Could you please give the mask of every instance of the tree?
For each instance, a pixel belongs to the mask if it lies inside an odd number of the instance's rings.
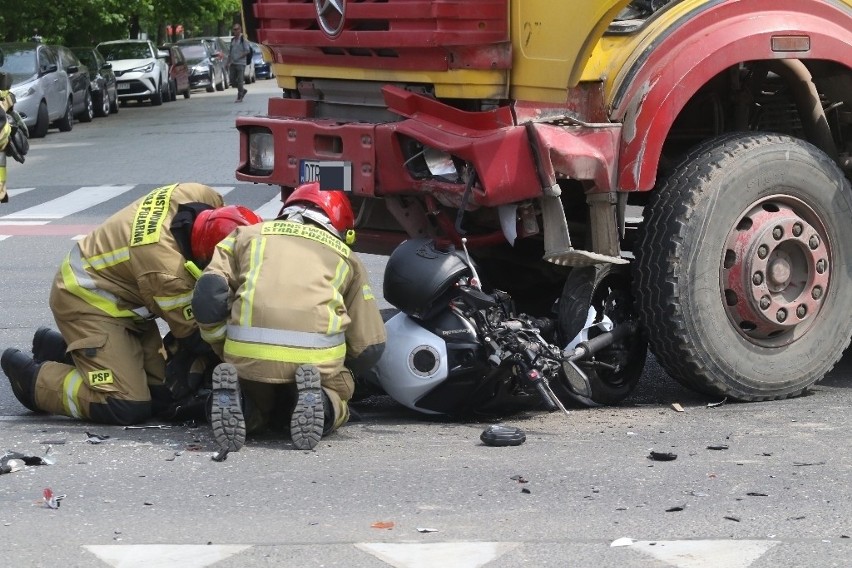
[[[53,0],[49,2],[42,0],[15,0],[13,9],[0,11],[0,40],[5,42],[29,40],[36,33],[42,37],[44,42],[68,45],[93,45],[102,41],[140,36],[144,34],[159,44],[165,41],[165,24],[182,24],[188,30],[201,30],[217,34],[239,15],[240,0]]]

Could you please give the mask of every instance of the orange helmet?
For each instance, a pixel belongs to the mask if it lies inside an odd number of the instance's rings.
[[[301,203],[317,206],[328,218],[333,226],[341,235],[354,228],[354,214],[348,198],[343,191],[335,190],[321,190],[318,181],[298,186],[284,203],[284,207]]]
[[[210,262],[216,245],[237,227],[251,225],[262,222],[261,218],[251,210],[242,206],[230,205],[219,208],[204,210],[196,218],[192,226],[191,239],[192,254],[195,261],[203,263]]]

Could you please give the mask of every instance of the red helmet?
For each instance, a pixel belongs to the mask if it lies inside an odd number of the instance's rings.
[[[242,206],[230,205],[219,208],[204,210],[196,218],[193,224],[191,235],[191,249],[195,261],[205,263],[211,259],[216,245],[237,227],[251,225],[262,222],[261,218],[251,210]]]
[[[321,190],[318,181],[298,186],[284,203],[284,207],[300,203],[311,204],[320,208],[330,220],[332,225],[339,233],[344,234],[347,230],[354,229],[354,214],[348,198],[343,191],[335,190]]]

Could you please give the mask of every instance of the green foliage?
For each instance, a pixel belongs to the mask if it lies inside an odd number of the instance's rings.
[[[75,46],[93,45],[99,42],[138,36],[145,34],[159,45],[167,41],[166,26],[181,24],[189,35],[216,34],[227,35],[230,23],[239,19],[240,0],[50,0],[13,0],[11,9],[0,10],[0,42],[27,41],[34,35],[39,34],[44,42]]]

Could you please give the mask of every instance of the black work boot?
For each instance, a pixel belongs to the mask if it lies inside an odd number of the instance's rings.
[[[67,344],[63,337],[59,332],[48,327],[41,327],[34,333],[32,351],[34,360],[39,363],[46,361],[52,361],[66,363],[70,363],[70,357],[67,353]]]
[[[0,366],[8,378],[14,394],[18,401],[30,410],[35,412],[39,411],[35,404],[35,384],[40,365],[27,355],[16,348],[7,348],[0,357]]]
[[[324,406],[323,393],[321,387],[321,376],[318,368],[312,365],[300,365],[296,371],[295,378],[297,390],[297,401],[291,417],[290,431],[291,439],[298,449],[312,449],[317,446],[323,434],[324,418]]]
[[[212,376],[212,391],[210,411],[210,422],[215,440],[221,450],[237,451],[245,444],[246,426],[242,408],[238,377],[236,369],[231,363],[221,363],[215,367]]]

